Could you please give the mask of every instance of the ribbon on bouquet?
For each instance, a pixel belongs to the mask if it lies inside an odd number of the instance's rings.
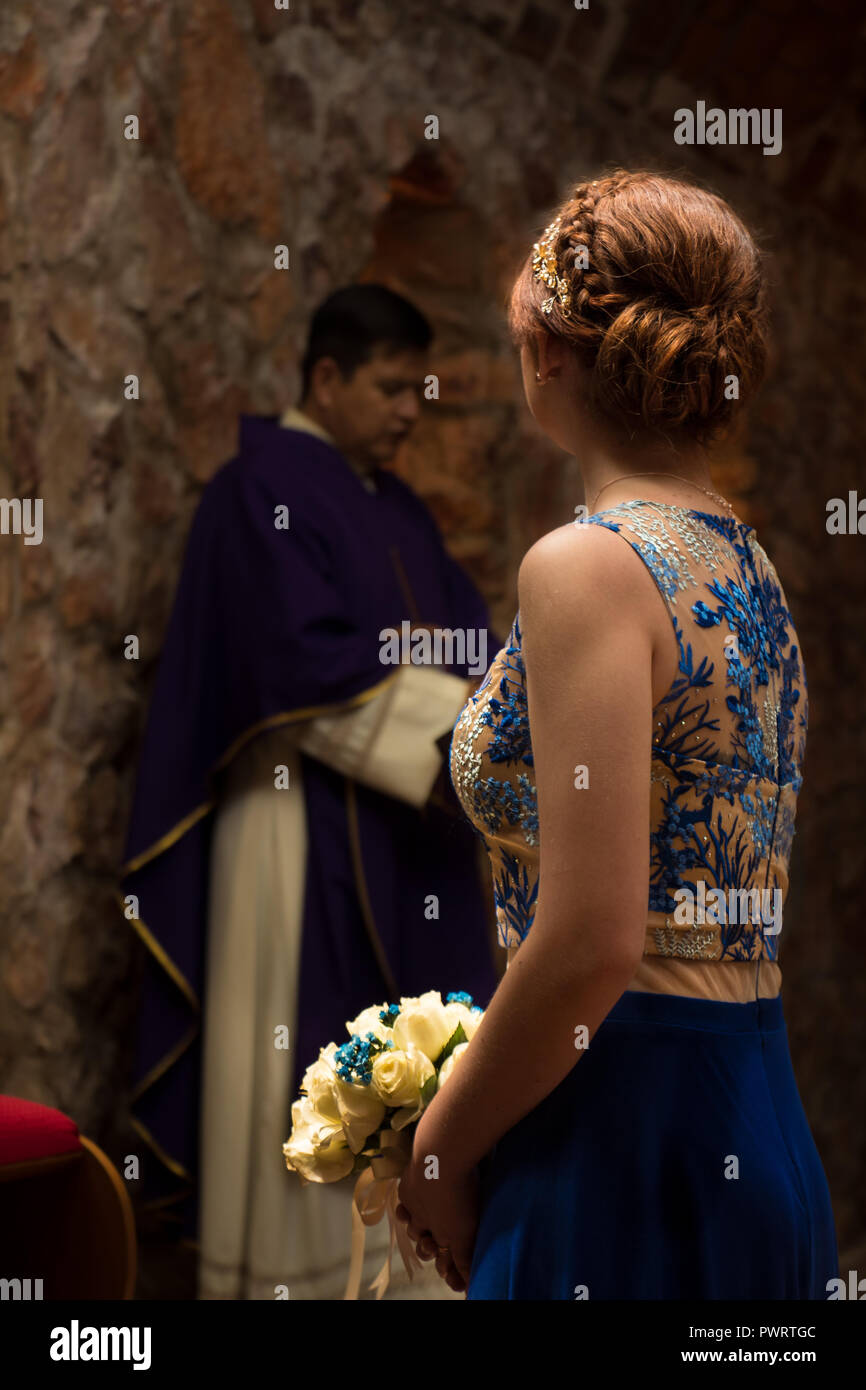
[[[407,1162],[405,1138],[401,1133],[386,1129],[381,1134],[379,1142],[382,1152],[371,1158],[370,1166],[361,1172],[356,1182],[353,1196],[351,1254],[349,1272],[344,1300],[358,1300],[363,1266],[366,1227],[375,1225],[387,1214],[390,1229],[388,1249],[383,1266],[369,1287],[376,1290],[377,1301],[383,1297],[389,1285],[395,1238],[410,1280],[422,1265],[405,1226],[396,1216],[398,1182]]]

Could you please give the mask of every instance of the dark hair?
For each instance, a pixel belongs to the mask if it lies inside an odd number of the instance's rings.
[[[383,285],[366,283],[344,287],[334,292],[316,309],[310,324],[307,346],[302,362],[302,396],[306,397],[309,390],[313,365],[324,356],[333,357],[344,379],[349,380],[358,367],[370,360],[375,348],[379,346],[398,352],[409,349],[425,350],[433,337],[430,324],[417,308],[402,296]]]
[[[650,172],[617,170],[577,186],[558,212],[561,222],[551,241],[558,271],[572,297],[567,311],[555,295],[547,313],[540,307],[552,292],[533,272],[530,252],[512,291],[509,324],[514,341],[521,345],[540,327],[569,343],[588,372],[588,402],[600,415],[627,428],[682,433],[704,442],[726,428],[759,386],[765,372],[767,353],[767,316],[762,255],[743,223],[722,198],[685,180]],[[738,400],[726,388],[731,375],[737,377]]]

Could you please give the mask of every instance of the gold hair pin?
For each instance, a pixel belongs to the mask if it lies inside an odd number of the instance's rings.
[[[540,304],[543,313],[550,314],[557,299],[565,313],[569,310],[571,295],[567,281],[558,274],[556,253],[553,244],[562,219],[559,217],[549,225],[544,234],[533,246],[532,273],[554,292]]]

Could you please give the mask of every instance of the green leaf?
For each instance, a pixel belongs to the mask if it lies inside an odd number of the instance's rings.
[[[468,1041],[462,1023],[458,1022],[457,1026],[445,1045],[442,1051],[434,1064],[438,1072],[442,1064],[459,1044]]]
[[[434,1071],[425,1083],[421,1090],[420,1095],[422,1105],[426,1107],[432,1099],[436,1091],[437,1085],[437,1073]]]

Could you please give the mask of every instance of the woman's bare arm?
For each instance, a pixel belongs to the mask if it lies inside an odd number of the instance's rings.
[[[498,987],[470,1046],[419,1122],[414,1153],[438,1156],[441,1177],[468,1171],[509,1130],[557,1086],[580,1058],[580,1028],[590,1040],[635,973],[644,945],[649,864],[649,815],[653,637],[658,599],[649,576],[637,582],[632,559],[620,540],[601,528],[565,526],[543,538],[526,555],[519,575],[519,601],[539,813],[540,867],[538,907],[532,928]],[[579,767],[586,767],[588,786],[576,788]]]

